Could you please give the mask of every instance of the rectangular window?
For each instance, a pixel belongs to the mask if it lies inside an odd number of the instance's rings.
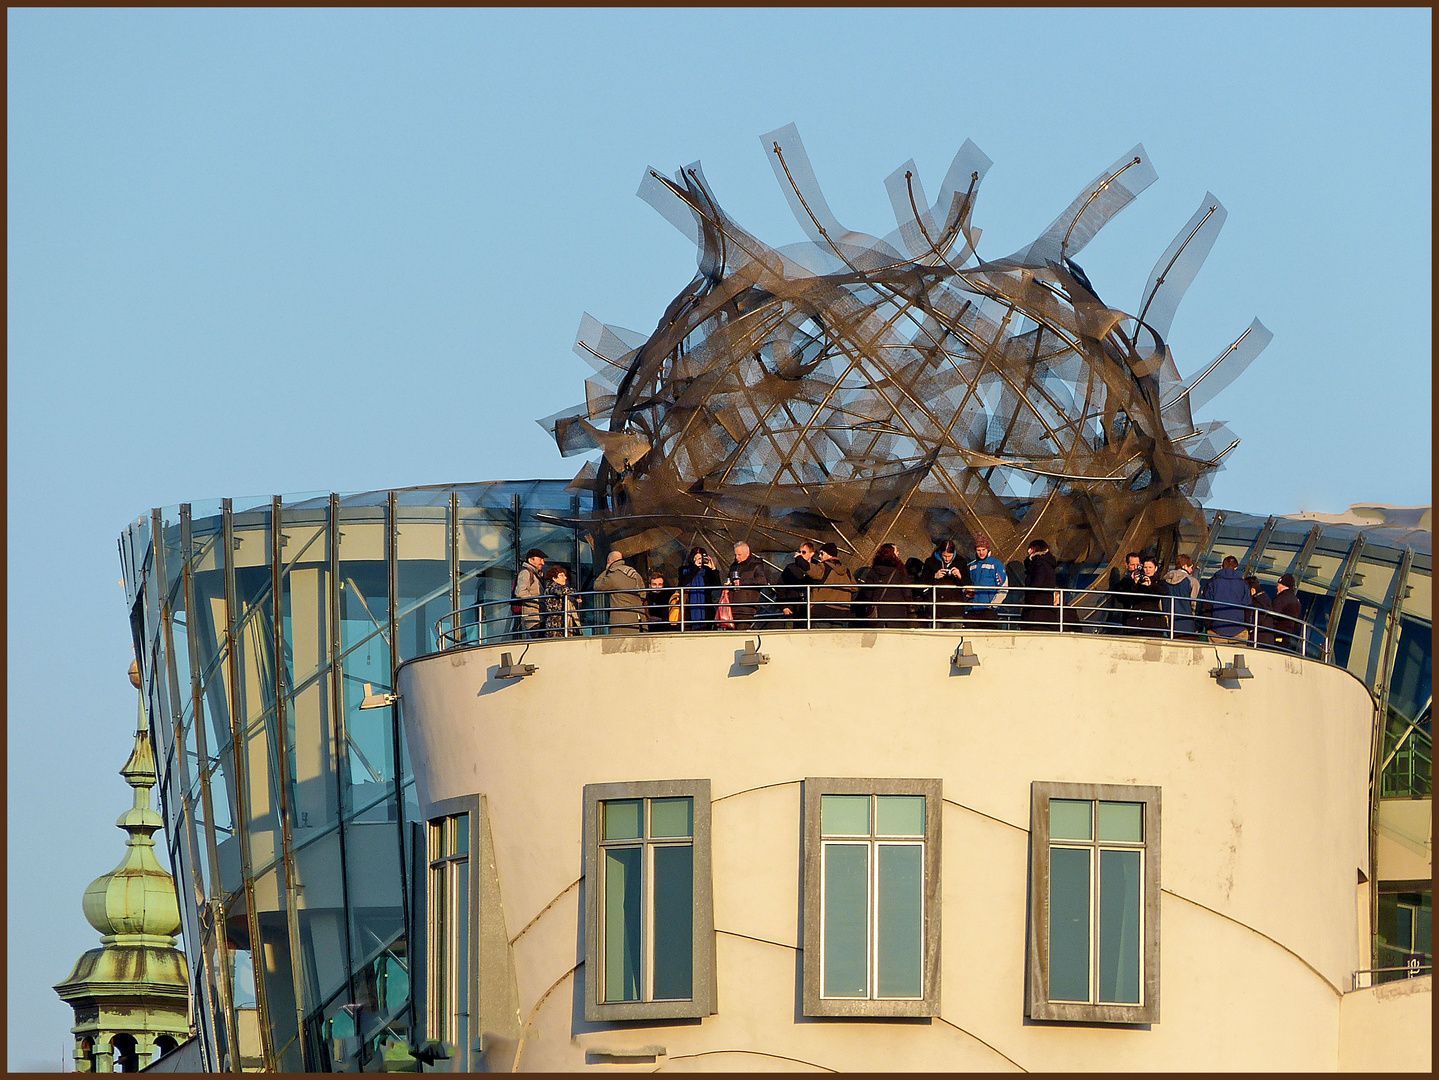
[[[428,1029],[431,1037],[453,1045],[453,1058],[459,1070],[468,1072],[469,1062],[472,949],[471,812],[463,812],[429,820],[428,827],[429,878],[428,883]]]
[[[1029,1014],[1033,1019],[1136,1023],[1158,1022],[1158,939],[1160,788],[1035,782],[1032,786],[1031,835],[1031,920],[1029,930]]]
[[[714,1011],[714,944],[710,870],[710,799],[707,779],[587,785],[585,789],[586,971],[586,1017],[590,1020],[677,1018],[706,1016]]]
[[[934,1016],[938,1011],[940,780],[811,778],[804,781],[804,1013],[810,1016]]]

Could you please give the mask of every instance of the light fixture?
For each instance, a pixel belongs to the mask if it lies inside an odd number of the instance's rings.
[[[1231,664],[1225,664],[1211,669],[1210,675],[1220,682],[1254,678],[1253,674],[1246,666],[1242,655],[1236,653]]]
[[[367,682],[363,684],[364,696],[359,706],[360,710],[376,709],[390,706],[399,700],[399,695],[394,693],[375,693],[371,684]]]
[[[770,659],[769,655],[758,652],[757,642],[753,640],[747,640],[744,645],[744,649],[740,654],[737,661],[739,666],[745,668],[755,668],[763,664],[767,664]]]
[[[951,658],[952,666],[966,671],[979,665],[980,661],[971,643],[962,639]]]
[[[496,674],[497,678],[503,679],[520,678],[531,675],[537,671],[539,665],[520,663],[515,663],[511,653],[503,652],[500,656],[500,663]]]

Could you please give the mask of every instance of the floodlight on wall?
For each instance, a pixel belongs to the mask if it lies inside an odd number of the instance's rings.
[[[511,653],[505,652],[500,654],[500,663],[496,674],[497,678],[504,679],[521,678],[535,673],[539,665],[522,663],[515,663]]]
[[[364,695],[359,706],[360,710],[376,709],[390,706],[399,700],[399,695],[394,693],[375,693],[371,684],[367,682],[363,684]]]
[[[737,661],[740,667],[749,668],[754,668],[768,663],[770,659],[769,655],[758,652],[757,642],[753,640],[747,640],[744,645],[744,649],[739,656]]]
[[[1219,682],[1234,681],[1253,678],[1253,673],[1245,666],[1244,657],[1240,654],[1236,653],[1231,664],[1222,664],[1212,669],[1209,674]]]
[[[951,662],[953,667],[966,671],[979,665],[980,661],[971,643],[962,639],[951,657]]]

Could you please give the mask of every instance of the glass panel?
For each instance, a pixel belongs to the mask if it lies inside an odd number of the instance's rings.
[[[923,929],[922,906],[923,878],[923,846],[880,844],[879,849],[877,904],[877,952],[878,956],[877,993],[882,998],[922,998],[922,963]]]
[[[876,834],[887,836],[923,836],[925,821],[925,796],[877,796],[876,801]]]
[[[1098,813],[1098,837],[1099,841],[1143,842],[1143,804],[1130,802],[1110,802],[1100,801]]]
[[[870,835],[869,817],[870,795],[822,795],[821,800],[821,835]]]
[[[823,951],[822,995],[826,997],[866,997],[868,993],[868,892],[869,844],[824,844]]]
[[[1140,1003],[1140,969],[1141,947],[1140,921],[1141,881],[1141,852],[1134,850],[1101,850],[1100,857],[1099,939],[1100,943],[1099,998],[1101,1002],[1136,1004]]]
[[[636,839],[642,836],[642,812],[643,800],[618,800],[601,803],[603,820],[602,835],[604,840],[623,839]]]
[[[653,999],[658,1000],[687,1000],[693,998],[693,848],[689,845],[658,845],[653,848],[654,872]],[[689,803],[689,799],[673,801]]]
[[[450,934],[449,893],[446,866],[441,865],[430,872],[430,891],[432,967],[429,977],[433,992],[434,1037],[442,1039],[447,1038],[450,995],[448,991],[449,981],[446,976],[449,967],[448,948]]]
[[[1089,1002],[1090,872],[1090,850],[1052,847],[1051,853],[1049,961],[1049,1000]]]
[[[469,813],[462,813],[454,817],[454,852],[462,854],[470,851],[470,834]]]
[[[650,836],[658,838],[676,838],[691,837],[693,830],[693,800],[687,797],[681,798],[651,800]]]
[[[430,823],[429,828],[429,860],[433,861],[440,858],[447,854],[444,820]]]
[[[1092,802],[1088,800],[1073,800],[1051,799],[1049,803],[1050,825],[1050,835],[1052,839],[1088,840],[1092,838]]]
[[[469,869],[467,859],[451,863],[455,898],[455,933],[453,987],[455,1006],[456,1056],[461,1067],[467,1067],[469,1044],[468,1036],[469,988],[469,941],[470,919],[469,892]]]
[[[641,891],[640,887],[641,847],[604,849],[604,900],[603,926],[604,932],[604,1001],[640,1001],[641,923]]]

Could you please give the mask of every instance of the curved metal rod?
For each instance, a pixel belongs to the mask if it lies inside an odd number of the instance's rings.
[[[1131,167],[1141,163],[1141,157],[1137,156],[1103,181],[1095,190],[1076,215],[1068,229],[1062,242],[1060,254],[1062,260],[1065,256],[1070,238],[1080,218],[1094,200],[1116,179]]]
[[[1216,204],[1210,206],[1204,217],[1195,227],[1184,241],[1156,280],[1154,286],[1136,318],[1136,322],[1142,324],[1149,307],[1170,270],[1188,245],[1218,208]]]

